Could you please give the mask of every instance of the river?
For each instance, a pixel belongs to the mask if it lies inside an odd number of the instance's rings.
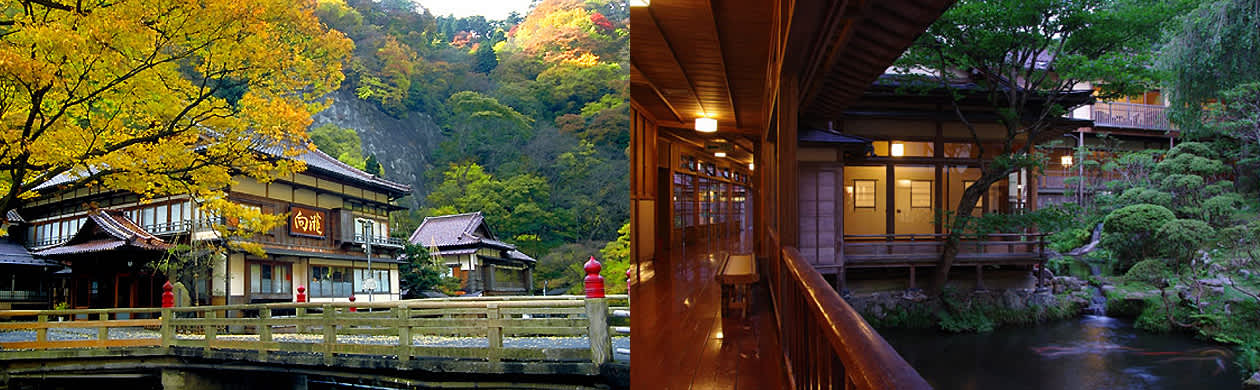
[[[1155,334],[1134,329],[1130,321],[1103,316],[1089,315],[1079,319],[1059,321],[1032,327],[1008,327],[981,334],[952,334],[934,331],[889,329],[880,331],[890,344],[938,390],[961,389],[971,390],[988,389],[1239,389],[1243,378],[1234,364],[1232,350],[1182,334]]]

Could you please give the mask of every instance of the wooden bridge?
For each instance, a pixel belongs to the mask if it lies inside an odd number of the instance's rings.
[[[600,298],[577,296],[448,298],[369,303],[283,303],[190,307],[65,310],[0,310],[0,364],[4,369],[3,385],[14,379],[73,377],[125,367],[138,369],[185,365],[233,363],[291,372],[295,369],[329,373],[371,369],[378,375],[383,370],[401,378],[448,378],[471,374],[507,376],[513,378],[585,377],[597,379],[614,359],[612,333],[628,333],[628,321],[614,317],[629,317],[628,295],[611,295]]]

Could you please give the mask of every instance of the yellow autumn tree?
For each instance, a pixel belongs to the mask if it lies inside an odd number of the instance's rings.
[[[256,0],[245,4],[231,0],[5,0],[0,17],[0,220],[22,200],[56,195],[83,188],[132,191],[146,198],[189,193],[224,215],[249,216],[257,227],[276,222],[221,201],[223,188],[231,184],[233,175],[244,175],[265,181],[303,169],[302,163],[289,159],[310,146],[305,132],[312,114],[326,105],[323,96],[337,88],[344,77],[340,66],[354,44],[339,32],[325,28],[314,16],[315,2],[310,0]]]

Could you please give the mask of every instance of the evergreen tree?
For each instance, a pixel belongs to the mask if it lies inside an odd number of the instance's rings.
[[[381,165],[374,154],[368,156],[365,163],[365,171],[370,174],[377,176],[383,176],[383,169]]]
[[[494,50],[490,41],[483,41],[478,46],[478,47],[473,54],[475,58],[474,70],[481,73],[491,73],[498,65],[498,61]]]

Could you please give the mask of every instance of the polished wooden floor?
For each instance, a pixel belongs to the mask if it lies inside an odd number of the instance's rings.
[[[736,315],[723,317],[720,306],[721,289],[714,277],[723,255],[733,252],[751,252],[751,243],[746,233],[742,238],[727,238],[670,250],[652,261],[640,264],[637,284],[632,287],[632,307],[631,384],[633,389],[759,389],[774,390],[786,387],[778,337],[764,280],[753,289],[753,304],[747,319],[741,319]]]

